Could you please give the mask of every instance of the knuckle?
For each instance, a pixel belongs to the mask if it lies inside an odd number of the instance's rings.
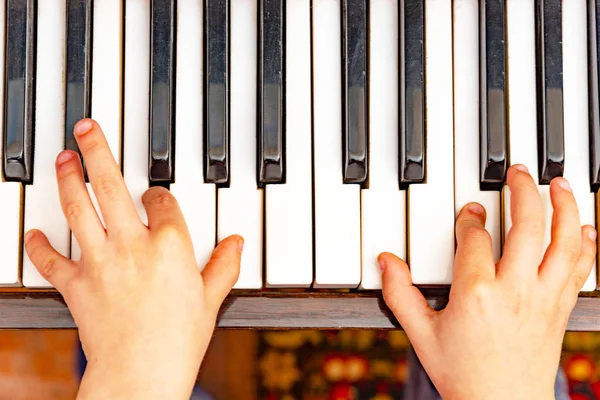
[[[67,163],[62,165],[57,169],[57,179],[59,184],[64,184],[64,182],[69,180],[78,174],[75,168],[74,169],[72,165],[69,165],[72,163]]]
[[[100,141],[95,138],[93,134],[86,134],[79,139],[78,146],[82,153],[89,155],[95,153],[100,147]]]
[[[575,273],[572,279],[573,284],[575,292],[579,292],[585,283],[587,279],[587,276],[586,276],[581,273]]]
[[[79,219],[81,215],[82,212],[81,207],[79,203],[75,201],[70,201],[65,204],[65,214],[66,218],[70,221],[75,221]]]
[[[109,199],[114,197],[117,191],[117,184],[113,176],[108,174],[104,174],[98,177],[98,187],[101,194],[105,197],[109,198]]]
[[[518,223],[513,225],[513,228],[518,231],[527,238],[539,238],[544,236],[544,229],[545,231],[544,223],[537,218],[524,218]]]
[[[466,281],[463,288],[465,294],[468,294],[463,298],[468,298],[470,303],[474,308],[478,310],[482,310],[486,308],[489,302],[491,294],[491,289],[489,284],[485,281],[476,277],[474,277]]]
[[[176,200],[168,190],[162,187],[154,187],[148,190],[147,190],[143,197],[143,201],[148,205],[155,206],[165,209],[169,209],[174,208],[177,204]]]
[[[465,230],[465,237],[470,240],[475,241],[487,241],[491,240],[489,233],[486,230],[479,226],[472,226],[474,225],[467,227]]]
[[[165,190],[166,191],[161,191],[149,199],[149,204],[160,206],[162,208],[171,208],[175,206],[175,200],[172,195]]]
[[[40,265],[40,271],[44,277],[52,277],[56,271],[56,269],[58,261],[56,255],[52,254],[46,254],[42,259]]]
[[[580,253],[580,247],[573,244],[563,244],[558,246],[556,252],[564,257],[568,263],[572,264],[576,263],[579,259]]]
[[[161,224],[160,229],[157,233],[160,241],[166,243],[170,243],[177,242],[181,240],[182,235],[179,229],[175,224],[166,223],[162,225]]]
[[[489,297],[490,293],[489,285],[480,279],[471,279],[467,284],[467,290],[469,294],[473,296],[474,299],[477,299],[477,301],[481,301]]]

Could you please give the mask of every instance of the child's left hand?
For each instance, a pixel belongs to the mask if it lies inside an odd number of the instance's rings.
[[[97,123],[89,119],[80,121],[75,128],[75,137],[85,162],[90,182],[96,195],[106,228],[102,224],[89,196],[84,180],[81,162],[76,152],[64,151],[57,157],[56,172],[63,211],[82,250],[82,259],[78,262],[69,260],[55,250],[41,231],[29,231],[25,237],[27,254],[43,276],[62,294],[79,329],[79,334],[88,362],[78,398],[189,399],[199,367],[211,337],[219,308],[238,277],[243,240],[238,236],[229,237],[219,244],[203,272],[199,272],[186,223],[176,200],[167,189],[158,187],[150,188],[142,198],[147,212],[148,226],[142,223],[104,136]]]

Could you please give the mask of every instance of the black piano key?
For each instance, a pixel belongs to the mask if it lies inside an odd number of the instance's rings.
[[[480,2],[481,8],[480,38],[481,42],[480,57],[481,88],[480,103],[480,145],[481,166],[480,189],[485,190],[501,191],[504,182],[507,168],[507,131],[505,77],[505,37],[504,0],[487,0]]]
[[[405,187],[409,184],[424,182],[426,177],[425,106],[424,66],[424,0],[405,0],[403,8],[400,12],[400,58],[401,62],[400,75],[400,96],[401,110],[400,115],[399,166],[400,186]]]
[[[67,5],[66,67],[66,89],[65,112],[65,148],[76,151],[80,154],[79,149],[73,134],[74,125],[80,120],[91,116],[91,63],[92,41],[92,15],[93,5],[92,0],[68,0]]]
[[[558,176],[562,176],[564,171],[564,135],[563,112],[563,78],[562,55],[562,21],[561,0],[537,0],[536,9],[536,25],[537,37],[536,54],[537,58],[538,118],[538,156],[539,184],[549,184],[552,179]]]
[[[150,133],[149,142],[149,180],[151,185],[160,183],[165,184],[173,181],[174,163],[174,123],[175,89],[174,71],[175,61],[175,0],[151,0],[151,69],[149,129]]]
[[[284,50],[283,43],[284,21],[284,6],[285,0],[260,0],[260,7],[259,48],[258,117],[259,130],[258,147],[258,158],[259,162],[258,181],[260,186],[265,184],[284,183],[285,179],[284,174],[285,157],[284,150],[285,130],[284,95]]]
[[[4,111],[5,115],[4,124],[4,171],[5,179],[9,181],[19,181],[25,183],[31,183],[33,178],[33,146],[35,79],[35,62],[36,34],[35,24],[37,9],[36,0],[7,0],[6,5],[6,70],[5,74]]]
[[[589,106],[590,110],[589,114],[590,140],[590,182],[592,190],[596,193],[600,187],[600,42],[600,0],[590,0],[589,5],[588,19],[589,23],[589,41],[588,45],[589,49]]]
[[[229,180],[229,58],[230,54],[229,33],[229,0],[205,0],[205,72],[204,121],[205,181],[209,183],[226,184]]]
[[[342,111],[343,151],[343,177],[344,183],[364,183],[367,179],[368,159],[367,161],[368,145],[367,60],[367,1],[342,0],[342,67],[343,71],[342,82],[342,90],[343,104]]]

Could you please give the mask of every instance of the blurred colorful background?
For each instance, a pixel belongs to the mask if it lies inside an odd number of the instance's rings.
[[[349,330],[345,331],[269,331],[265,332],[228,330],[215,333],[198,378],[198,385],[214,399],[257,400],[380,400],[401,399],[408,374],[407,356],[411,345],[402,331]],[[80,354],[76,331],[0,331],[0,400],[51,399],[75,399],[80,373]],[[588,333],[568,332],[565,337],[561,362],[567,376],[572,400],[600,400],[600,332]]]

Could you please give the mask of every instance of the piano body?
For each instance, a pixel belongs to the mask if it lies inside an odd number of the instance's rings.
[[[389,250],[408,260],[414,279],[435,309],[444,308],[453,276],[454,218],[465,202],[477,201],[485,206],[496,260],[501,256],[502,241],[511,225],[510,194],[504,183],[508,165],[524,162],[537,181],[549,222],[551,217],[548,182],[561,174],[570,181],[579,205],[582,223],[597,224],[600,171],[600,1],[596,0],[152,0],[4,0],[0,6],[0,45],[2,120],[0,203],[0,328],[62,328],[75,326],[61,296],[40,276],[23,251],[23,232],[35,227],[44,231],[59,252],[77,260],[81,253],[62,214],[54,174],[54,158],[63,148],[78,149],[71,132],[75,122],[84,116],[96,119],[104,130],[143,220],[142,194],[149,186],[162,185],[174,192],[186,216],[200,269],[219,240],[235,232],[246,237],[240,277],[220,311],[218,328],[393,328],[399,326],[382,300],[377,254]],[[600,300],[595,266],[570,318],[568,330],[600,330]]]

